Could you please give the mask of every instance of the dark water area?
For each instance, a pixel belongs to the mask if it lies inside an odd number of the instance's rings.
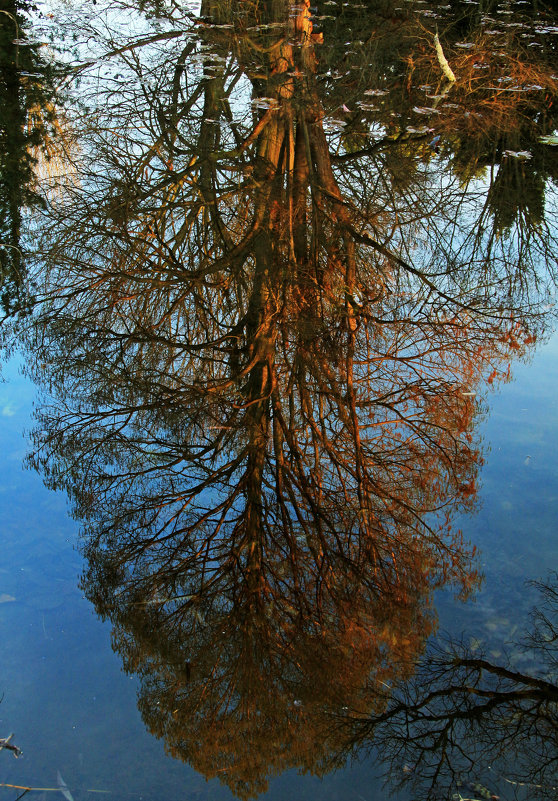
[[[199,801],[240,798],[379,801],[392,793],[396,799],[510,800],[558,797],[558,341],[556,334],[558,123],[558,19],[552,5],[534,2],[294,3],[284,0],[54,4],[37,9],[24,0],[0,0],[0,249],[3,363],[0,390],[0,697],[0,793],[8,799],[58,797]]]

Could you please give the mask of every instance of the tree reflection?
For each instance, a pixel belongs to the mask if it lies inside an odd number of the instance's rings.
[[[430,650],[411,681],[393,694],[381,714],[346,722],[360,748],[363,740],[375,744],[389,764],[389,775],[393,784],[412,785],[415,798],[434,798],[475,794],[487,796],[487,789],[542,799],[555,798],[558,736],[557,722],[558,688],[557,680],[558,600],[557,577],[555,573],[548,581],[540,584],[541,602],[533,612],[531,631],[520,647],[532,655],[533,669],[523,673],[508,663],[494,663],[482,654],[470,652],[462,643],[447,643],[446,649]]]
[[[197,29],[169,27],[137,42],[109,42],[125,80],[115,101],[116,68],[102,63],[105,89],[83,122],[82,179],[52,205],[44,296],[30,339],[36,376],[52,395],[40,414],[35,459],[51,486],[66,488],[84,528],[88,567],[82,584],[99,612],[114,623],[114,642],[128,670],[141,675],[140,705],[146,724],[178,755],[209,776],[217,775],[243,798],[263,791],[268,776],[290,767],[323,774],[347,738],[330,728],[331,715],[348,706],[380,714],[387,701],[382,689],[408,678],[436,621],[430,602],[434,589],[451,584],[465,596],[477,583],[472,551],[451,528],[454,512],[474,509],[481,452],[473,431],[484,383],[508,377],[510,357],[524,353],[540,331],[549,245],[528,253],[523,240],[485,235],[485,195],[441,174],[425,149],[425,132],[385,132],[380,144],[362,143],[354,129],[332,135],[319,53],[322,42],[305,2],[225,5],[206,0]],[[536,295],[527,280],[540,276]]]
[[[267,546],[259,577],[260,591],[251,589],[243,567],[229,567],[228,586],[219,593],[201,590],[191,571],[160,571],[148,580],[134,579],[110,585],[105,565],[94,565],[83,586],[101,611],[115,623],[114,642],[127,670],[137,672],[142,680],[139,704],[144,720],[153,733],[164,738],[170,754],[187,760],[207,777],[218,776],[240,797],[250,797],[266,790],[267,778],[291,767],[320,774],[326,771],[331,752],[339,747],[338,739],[330,734],[330,715],[350,703],[365,704],[366,708],[375,708],[375,684],[405,676],[431,624],[427,608],[421,608],[421,599],[381,599],[363,568],[364,580],[329,577],[335,588],[319,605],[313,595],[315,569],[311,559],[301,555],[295,564],[300,587],[293,587],[294,580]],[[276,587],[268,583],[271,571],[279,574]],[[176,594],[164,599],[165,590]]]
[[[4,313],[9,314],[30,306],[29,289],[26,281],[28,266],[24,251],[22,218],[25,209],[40,206],[44,201],[35,172],[39,153],[45,163],[58,150],[54,139],[62,132],[54,103],[55,95],[56,74],[61,72],[51,60],[42,56],[37,43],[29,29],[28,17],[34,6],[27,0],[1,0],[0,5],[0,303]]]

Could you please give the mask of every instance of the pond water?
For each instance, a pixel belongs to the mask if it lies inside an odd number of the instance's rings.
[[[391,791],[400,799],[555,798],[558,792],[558,400],[558,339],[556,335],[558,128],[557,34],[554,9],[538,2],[367,3],[215,2],[189,3],[53,3],[39,16],[24,3],[0,9],[0,143],[0,248],[6,355],[0,392],[0,635],[0,737],[14,736],[0,755],[0,791],[8,800],[31,797],[197,800],[247,798],[381,801]]]
[[[193,770],[165,756],[161,742],[147,734],[136,707],[137,680],[122,673],[120,660],[110,648],[110,624],[99,621],[77,585],[84,565],[76,550],[77,526],[69,519],[64,496],[47,491],[37,475],[20,467],[28,447],[21,430],[30,428],[33,387],[18,373],[17,364],[11,364],[1,391],[2,500],[3,542],[1,614],[3,698],[0,719],[4,736],[13,731],[24,756],[17,761],[4,754],[2,782],[39,787],[56,787],[58,770],[76,798],[89,798],[86,788],[111,790],[113,797],[155,799],[234,798],[216,779],[209,783]],[[554,451],[558,435],[558,341],[556,337],[538,349],[531,363],[516,366],[514,380],[490,398],[490,412],[482,424],[486,451],[478,513],[460,521],[467,537],[478,545],[485,581],[474,602],[463,605],[448,596],[439,599],[438,609],[443,633],[480,640],[496,660],[506,647],[515,666],[530,670],[530,658],[512,646],[528,625],[528,614],[540,595],[525,582],[543,578],[557,563],[556,519],[558,500],[558,468]],[[268,796],[274,798],[374,799],[383,797],[375,760],[369,759],[321,779],[289,772],[271,781]]]

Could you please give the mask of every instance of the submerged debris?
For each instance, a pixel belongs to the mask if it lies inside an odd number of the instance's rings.
[[[6,738],[0,738],[0,750],[5,748],[13,753],[16,758],[17,758],[23,754],[20,748],[14,745],[10,742],[13,736],[13,733]]]

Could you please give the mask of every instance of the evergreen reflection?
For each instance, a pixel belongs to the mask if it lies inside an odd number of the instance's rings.
[[[65,487],[84,528],[85,593],[114,625],[114,644],[129,671],[141,676],[139,703],[145,722],[175,755],[225,782],[242,798],[264,792],[268,777],[291,767],[323,774],[351,740],[330,722],[345,707],[379,715],[388,703],[385,689],[408,679],[437,621],[430,602],[434,589],[452,584],[465,597],[478,583],[472,551],[452,527],[454,513],[474,509],[480,450],[474,429],[485,384],[508,378],[510,358],[524,354],[543,329],[553,242],[544,207],[525,213],[500,211],[498,181],[475,185],[464,155],[467,130],[435,143],[433,129],[408,125],[425,75],[440,70],[435,55],[409,70],[399,54],[396,71],[386,67],[387,49],[371,35],[377,57],[364,64],[357,88],[351,80],[329,87],[344,19],[318,33],[307,4],[279,1],[228,6],[207,0],[194,33],[175,10],[145,47],[111,40],[106,49],[122,58],[117,67],[105,63],[82,132],[81,175],[51,206],[44,295],[30,339],[36,376],[52,396],[39,415],[34,461],[52,487]],[[371,84],[388,97],[376,110],[356,101]],[[403,56],[412,46],[413,16],[406,14],[400,36]],[[500,112],[490,118],[485,136],[505,137]],[[403,76],[408,87],[404,104],[396,94]],[[367,10],[362,25],[372,27],[378,16]],[[443,124],[454,128],[458,115],[450,111]],[[383,129],[381,138],[371,136],[371,120]],[[145,4],[159,22],[164,11]]]
[[[27,18],[35,7],[27,0],[1,0],[0,5],[0,303],[5,314],[11,314],[30,306],[29,290],[26,279],[28,268],[23,235],[23,215],[25,210],[42,205],[43,198],[35,170],[39,156],[44,164],[54,156],[58,148],[55,140],[62,133],[54,104],[57,70],[51,60],[42,56],[39,44],[34,38]]]

